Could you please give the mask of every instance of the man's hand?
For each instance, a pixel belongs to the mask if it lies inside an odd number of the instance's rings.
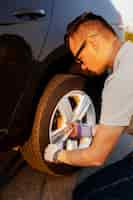
[[[72,130],[70,135],[69,138],[76,139],[80,138],[79,137],[78,127],[78,123],[74,122],[70,123],[67,124],[67,125],[70,130],[71,127]]]
[[[59,153],[62,149],[62,145],[61,144],[55,145],[57,144],[50,144],[45,148],[44,155],[44,159],[49,162],[58,163],[58,158],[57,160],[58,151]]]
[[[83,137],[90,137],[94,136],[94,133],[95,131],[92,126],[91,126],[87,124],[83,123],[71,122],[73,123],[69,123],[68,126],[69,127],[73,128],[72,129],[72,131],[69,137],[69,138],[76,139],[81,139]]]

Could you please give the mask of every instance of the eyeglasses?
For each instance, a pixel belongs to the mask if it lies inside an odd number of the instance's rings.
[[[77,52],[74,57],[76,63],[81,64],[79,65],[83,64],[83,62],[79,57],[79,56],[81,52],[85,47],[86,43],[86,39],[85,42],[84,40]]]

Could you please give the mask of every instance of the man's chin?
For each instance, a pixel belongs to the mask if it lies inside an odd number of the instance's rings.
[[[101,70],[98,71],[98,70],[93,71],[95,70],[89,70],[88,67],[83,65],[82,67],[81,65],[81,69],[86,73],[89,75],[94,76],[98,76],[104,73],[104,69],[103,71]]]
[[[96,72],[88,70],[88,69],[84,70],[83,69],[84,74],[92,76],[97,76],[98,74]]]

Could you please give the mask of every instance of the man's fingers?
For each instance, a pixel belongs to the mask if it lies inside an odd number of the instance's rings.
[[[47,161],[52,163],[53,161],[54,163],[54,156],[57,151],[63,149],[61,148],[62,146],[61,145],[51,144],[50,144],[45,148],[44,153],[44,159]]]

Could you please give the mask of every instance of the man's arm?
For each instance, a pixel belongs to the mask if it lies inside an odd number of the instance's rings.
[[[59,161],[70,165],[77,166],[101,166],[107,158],[113,149],[116,145],[119,139],[125,128],[124,126],[113,126],[97,125],[95,128],[95,134],[92,145],[89,147],[84,149],[76,150],[69,151],[63,150],[58,154],[58,159]]]

